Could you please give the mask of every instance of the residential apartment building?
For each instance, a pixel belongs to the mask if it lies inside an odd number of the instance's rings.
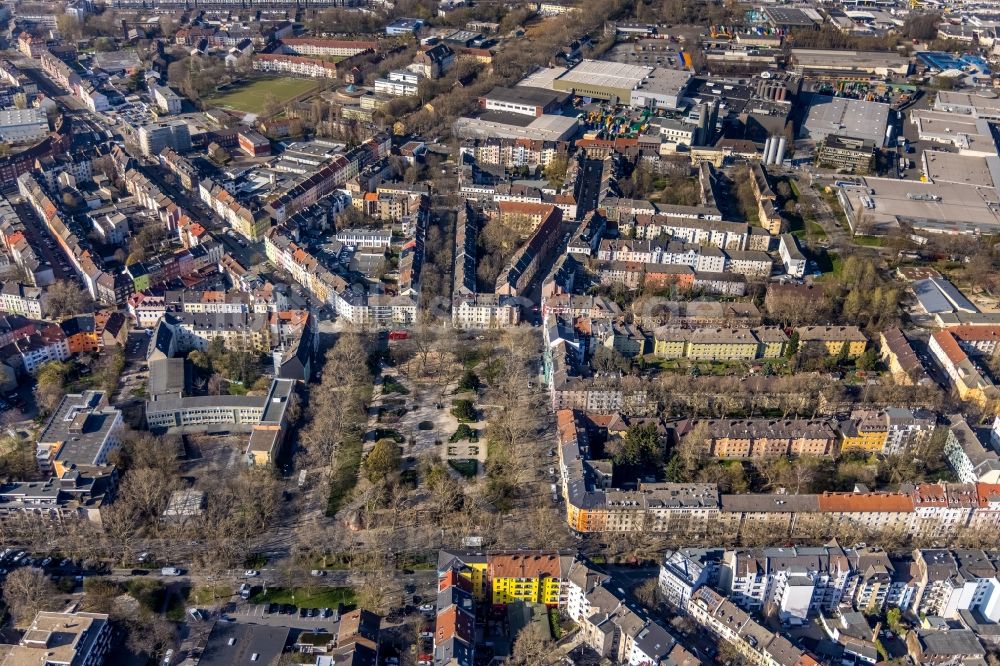
[[[336,239],[345,245],[367,247],[381,249],[389,248],[392,241],[392,234],[391,230],[385,229],[342,229],[337,232]]]
[[[70,612],[57,612],[39,611],[18,644],[12,647],[3,662],[3,666],[19,666],[38,663],[57,665],[88,666],[100,666],[105,663],[105,657],[111,648],[113,631],[108,615],[78,611]]]
[[[571,555],[548,551],[488,552],[462,552],[440,551],[438,565],[438,582],[437,625],[434,642],[436,664],[471,664],[474,639],[472,627],[478,606],[506,607],[511,604],[525,604],[563,610],[580,628],[583,642],[602,656],[630,666],[663,663],[693,666],[697,660],[682,647],[669,631],[626,600],[612,585],[611,579]]]
[[[920,447],[931,439],[937,426],[937,418],[935,414],[925,409],[913,409],[890,407],[885,410],[888,427],[888,434],[885,448],[883,452],[888,455],[902,453],[912,448]]]
[[[199,175],[197,170],[191,162],[171,149],[165,148],[159,155],[158,159],[161,165],[172,172],[176,176],[183,187],[190,191],[198,191]]]
[[[704,433],[704,440],[700,442],[705,457],[745,459],[791,455],[831,456],[836,454],[838,438],[836,432],[828,421],[808,419],[743,419],[688,419],[677,423],[675,434],[679,441],[693,432]]]
[[[992,622],[996,622],[1000,616],[1000,584],[998,580],[998,569],[1000,565],[994,552],[975,549],[916,549],[913,556],[919,588],[914,606],[917,613],[952,619],[957,619],[961,611],[977,611]]]
[[[422,47],[417,53],[412,64],[406,68],[410,71],[418,72],[427,79],[439,79],[449,71],[456,61],[456,54],[446,43],[438,43],[433,45]]]
[[[758,238],[746,223],[724,222],[710,219],[694,218],[661,214],[655,215],[635,215],[633,224],[625,223],[626,231],[633,230],[637,239],[654,239],[664,234],[673,240],[701,245],[710,245],[722,249],[766,251],[770,243],[770,238],[766,233]],[[609,219],[613,219],[609,213]]]
[[[47,75],[51,78],[62,88],[74,94],[81,83],[81,79],[70,66],[47,50],[43,49],[40,54],[40,61],[43,69]]]
[[[470,591],[476,602],[495,605],[506,605],[517,601],[541,604],[556,608],[561,604],[563,579],[573,558],[556,552],[543,551],[509,552],[501,551],[485,553],[444,551],[439,552],[438,571],[456,571],[470,582]]]
[[[473,596],[473,586],[472,577],[476,573],[466,569],[464,563],[457,561],[442,566],[439,560],[438,575],[438,588],[433,645],[434,663],[452,666],[472,666],[475,662],[476,632],[475,628],[476,606]]]
[[[283,50],[294,55],[350,57],[363,53],[375,51],[378,47],[378,43],[374,41],[356,40],[346,40],[311,38],[300,38],[286,37],[281,40],[281,45]]]
[[[537,214],[541,220],[532,230],[525,244],[520,247],[511,258],[496,281],[495,293],[502,296],[518,296],[534,280],[539,277],[539,271],[559,243],[563,217],[562,210],[554,206],[545,206]],[[527,204],[507,204],[517,206],[524,206]],[[501,216],[503,213],[503,203],[501,203]]]
[[[1000,403],[1000,391],[989,375],[982,371],[975,359],[982,357],[991,357],[995,354],[1000,336],[1000,327],[992,326],[957,326],[938,331],[932,334],[928,349],[948,375],[960,399],[972,402],[987,410],[994,410]]]
[[[910,386],[917,384],[929,383],[931,380],[923,364],[907,338],[898,328],[893,327],[879,333],[880,358],[888,367],[894,381],[899,384]]]
[[[700,360],[726,361],[764,359],[775,359],[783,356],[789,339],[779,327],[741,328],[697,328],[691,329],[668,325],[656,329],[653,334],[654,342],[653,351],[655,355],[664,358],[688,358]]]
[[[170,88],[166,86],[153,86],[154,98],[161,112],[172,114],[177,114],[181,112],[182,106],[182,98],[178,95]]]
[[[477,163],[485,165],[495,165],[509,168],[530,167],[546,167],[556,155],[565,154],[567,149],[567,143],[526,139],[490,138],[466,143],[461,148],[462,154],[471,154]]]
[[[147,358],[163,356],[167,357],[193,350],[206,351],[215,340],[221,340],[227,349],[269,353],[277,347],[296,344],[303,335],[309,335],[311,325],[309,311],[295,310],[265,314],[261,313],[218,311],[223,308],[211,308],[212,311],[186,311],[165,313],[158,322],[151,336]]]
[[[817,346],[825,355],[830,356],[846,355],[847,358],[852,359],[859,357],[865,352],[868,342],[867,338],[857,326],[803,326],[795,329],[799,336],[800,346]]]
[[[888,437],[888,420],[885,412],[877,410],[856,410],[851,413],[849,419],[840,424],[840,431],[842,436],[841,445],[841,452],[859,451],[866,453],[880,453],[885,450]]]
[[[583,411],[586,407],[575,406],[570,409],[556,408],[560,481],[559,490],[566,502],[566,523],[577,532],[649,531],[731,538],[767,536],[769,540],[832,537],[844,529],[861,529],[874,538],[884,534],[893,539],[903,535],[949,540],[967,529],[1000,529],[1000,485],[979,482],[971,484],[922,484],[892,492],[872,492],[859,488],[852,492],[825,492],[821,494],[720,494],[714,484],[640,484],[636,491],[612,488],[613,462],[591,460],[590,429],[595,427]],[[829,455],[836,451],[837,435],[827,422],[804,420],[719,420],[698,430],[707,456],[740,458],[790,454]],[[616,398],[609,394],[590,410],[599,414],[620,409],[633,389],[619,387]],[[571,378],[559,399],[581,405],[590,398],[584,387],[575,387]],[[883,590],[875,595],[902,604],[913,594],[905,584]],[[689,420],[675,423],[668,433],[675,438],[686,434],[696,422]],[[568,342],[562,340],[557,347],[570,354]]]
[[[975,483],[979,482],[991,484],[1000,483],[1000,457],[985,434],[981,435],[973,429],[963,415],[952,415],[946,420],[948,432],[944,448],[944,456],[960,482],[965,483]]]
[[[779,253],[785,272],[792,277],[801,278],[804,276],[807,264],[806,260],[799,247],[796,238],[790,234],[781,234],[779,240]]]
[[[107,397],[103,391],[87,391],[81,394],[71,394],[64,396],[41,432],[36,443],[36,460],[42,470],[60,477],[70,469],[102,467],[109,464],[109,455],[120,446],[119,436],[123,421],[121,412],[108,405]]]
[[[517,326],[521,322],[520,306],[515,298],[502,296],[495,294],[480,294],[468,296],[454,296],[452,307],[452,326],[458,329],[484,329],[505,328]]]
[[[419,73],[406,70],[393,70],[388,73],[386,78],[381,78],[375,79],[373,86],[376,93],[392,96],[416,96],[419,92],[419,88],[420,82],[424,77]]]
[[[113,496],[117,480],[116,471],[97,471],[73,469],[65,472],[60,477],[52,476],[42,481],[13,481],[0,484],[0,522],[8,520],[47,524],[49,529],[67,521],[85,520],[100,526],[102,520],[102,512],[108,500]]]
[[[190,131],[186,122],[182,120],[172,120],[145,124],[139,128],[138,134],[141,151],[145,157],[157,157],[166,148],[182,153],[191,150],[191,140]]]
[[[45,291],[37,287],[28,286],[18,282],[5,282],[0,288],[0,312],[17,314],[36,319],[41,319],[43,315],[45,295]]]
[[[815,547],[768,548],[762,549],[727,551],[721,565],[723,572],[720,576],[725,582],[725,592],[732,601],[744,609],[763,612],[766,607],[775,607],[779,618],[783,623],[804,624],[809,617],[821,612],[827,613],[837,608],[845,597],[849,581],[852,577],[852,567],[846,551],[838,545]]]
[[[265,72],[275,72],[298,75],[313,78],[329,78],[336,79],[340,73],[336,64],[324,59],[273,53],[256,53],[253,58],[252,66],[254,70]]]
[[[15,369],[22,370],[29,375],[34,375],[47,363],[54,361],[65,361],[70,359],[72,355],[66,334],[58,324],[52,324],[36,328],[34,331],[13,340],[0,351],[14,365]]]
[[[109,110],[111,108],[106,95],[98,90],[92,83],[81,83],[77,89],[77,96],[81,99],[91,112],[97,113]]]
[[[260,241],[271,226],[271,219],[267,211],[261,208],[249,206],[239,200],[222,186],[207,178],[200,180],[198,187],[200,199],[229,224],[233,230],[252,242]]]
[[[782,636],[771,631],[754,621],[749,614],[711,588],[702,587],[697,590],[687,606],[689,616],[712,635],[728,644],[750,663],[761,666],[819,666],[820,662],[794,645]]]
[[[736,273],[702,272],[696,272],[691,283],[692,290],[706,294],[714,294],[726,296],[744,296],[746,292],[746,280],[744,276]]]
[[[721,549],[686,548],[667,551],[659,572],[657,586],[664,600],[675,612],[684,613],[695,591],[702,586],[714,586],[718,583],[720,566],[725,552]]]

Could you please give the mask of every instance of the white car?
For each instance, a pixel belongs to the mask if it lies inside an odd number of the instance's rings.
[[[260,572],[255,570],[247,570],[243,573],[245,577],[255,577],[259,576]]]

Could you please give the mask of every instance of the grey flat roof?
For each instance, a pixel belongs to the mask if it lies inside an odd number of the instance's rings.
[[[878,148],[883,145],[890,109],[889,104],[821,95],[813,95],[810,101],[806,117],[802,125],[802,136],[818,141],[829,134],[833,134],[871,140]]]
[[[514,88],[500,87],[494,87],[485,97],[486,99],[521,104],[531,104],[544,107],[565,97],[565,95],[541,88],[526,86],[519,86]]]
[[[911,285],[915,296],[923,309],[929,313],[952,312],[953,308],[948,300],[944,295],[930,279],[916,281]]]
[[[540,68],[536,70],[517,83],[517,87],[532,87],[546,89],[553,89],[553,81],[563,75],[568,69],[564,67],[553,67],[549,68]]]
[[[234,666],[241,665],[270,666],[277,663],[288,640],[290,629],[286,627],[224,622],[219,621],[215,623],[201,656],[198,662],[199,666]]]
[[[261,423],[280,424],[283,420],[288,401],[294,386],[294,380],[284,379],[278,379],[273,381],[266,399],[264,407],[264,412],[261,418]]]
[[[676,94],[682,91],[687,84],[691,77],[691,73],[687,71],[663,67],[656,67],[646,79],[641,82],[637,89],[662,94]]]
[[[243,408],[265,408],[266,397],[262,396],[217,395],[219,396],[195,396],[179,398],[173,397],[164,398],[147,404],[147,412],[159,412],[182,409],[205,408],[217,407],[234,409]]]
[[[99,407],[104,395],[102,391],[88,391],[82,394],[74,394],[65,396],[39,437],[39,441],[44,443],[63,442],[56,456],[60,460],[68,463],[93,464],[101,447],[121,413],[112,407]]]
[[[1000,114],[1000,99],[995,94],[985,95],[975,93],[946,91],[940,91],[935,100],[935,110],[949,110],[956,107],[966,107],[975,109],[977,112],[992,115]]]
[[[611,88],[634,89],[646,77],[652,72],[653,68],[642,66],[607,61],[583,60],[577,66],[560,76],[558,80]]]
[[[508,125],[513,125],[519,127],[526,127],[533,122],[534,117],[516,113],[491,110],[478,114],[476,118],[482,121],[492,123],[498,123]]]
[[[923,153],[921,160],[929,179],[936,182],[951,182],[976,186],[994,188],[1000,179],[1000,157],[995,156],[985,157],[962,155],[936,150],[928,150]]]
[[[936,277],[917,281],[912,285],[914,293],[924,309],[929,313],[939,313],[960,311],[968,313],[975,313],[979,311],[951,282],[944,278]]]
[[[815,21],[805,12],[801,9],[792,7],[767,7],[764,11],[773,24],[788,25],[795,25],[809,27],[815,25]]]
[[[149,364],[149,393],[153,396],[167,394],[182,393],[186,388],[187,373],[186,362],[184,358],[153,359]]]
[[[799,65],[818,67],[837,65],[841,66],[851,64],[868,68],[881,66],[893,68],[898,68],[907,64],[909,59],[899,54],[887,52],[862,51],[823,49],[791,49],[792,56]]]
[[[971,232],[976,230],[987,233],[996,233],[1000,225],[1000,197],[994,189],[956,183],[938,182],[934,183],[886,178],[863,178],[863,188],[847,188],[843,192],[854,210],[863,210],[862,197],[866,195],[874,206],[866,211],[874,224],[898,220],[908,222],[916,228],[934,233]]]

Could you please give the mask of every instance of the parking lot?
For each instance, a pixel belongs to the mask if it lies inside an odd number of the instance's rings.
[[[326,617],[317,614],[313,616],[305,616],[301,614],[302,610],[287,605],[282,608],[287,612],[281,612],[270,607],[279,606],[276,604],[243,604],[226,616],[237,622],[261,624],[271,624],[279,626],[294,626],[298,628],[314,630],[319,629],[333,631],[339,620],[334,612]],[[273,609],[277,612],[268,612]]]

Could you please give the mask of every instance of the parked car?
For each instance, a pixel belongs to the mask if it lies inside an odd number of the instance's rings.
[[[326,571],[322,570],[315,570],[315,569],[310,572],[311,577],[312,576],[317,577],[322,577],[326,575]]]

